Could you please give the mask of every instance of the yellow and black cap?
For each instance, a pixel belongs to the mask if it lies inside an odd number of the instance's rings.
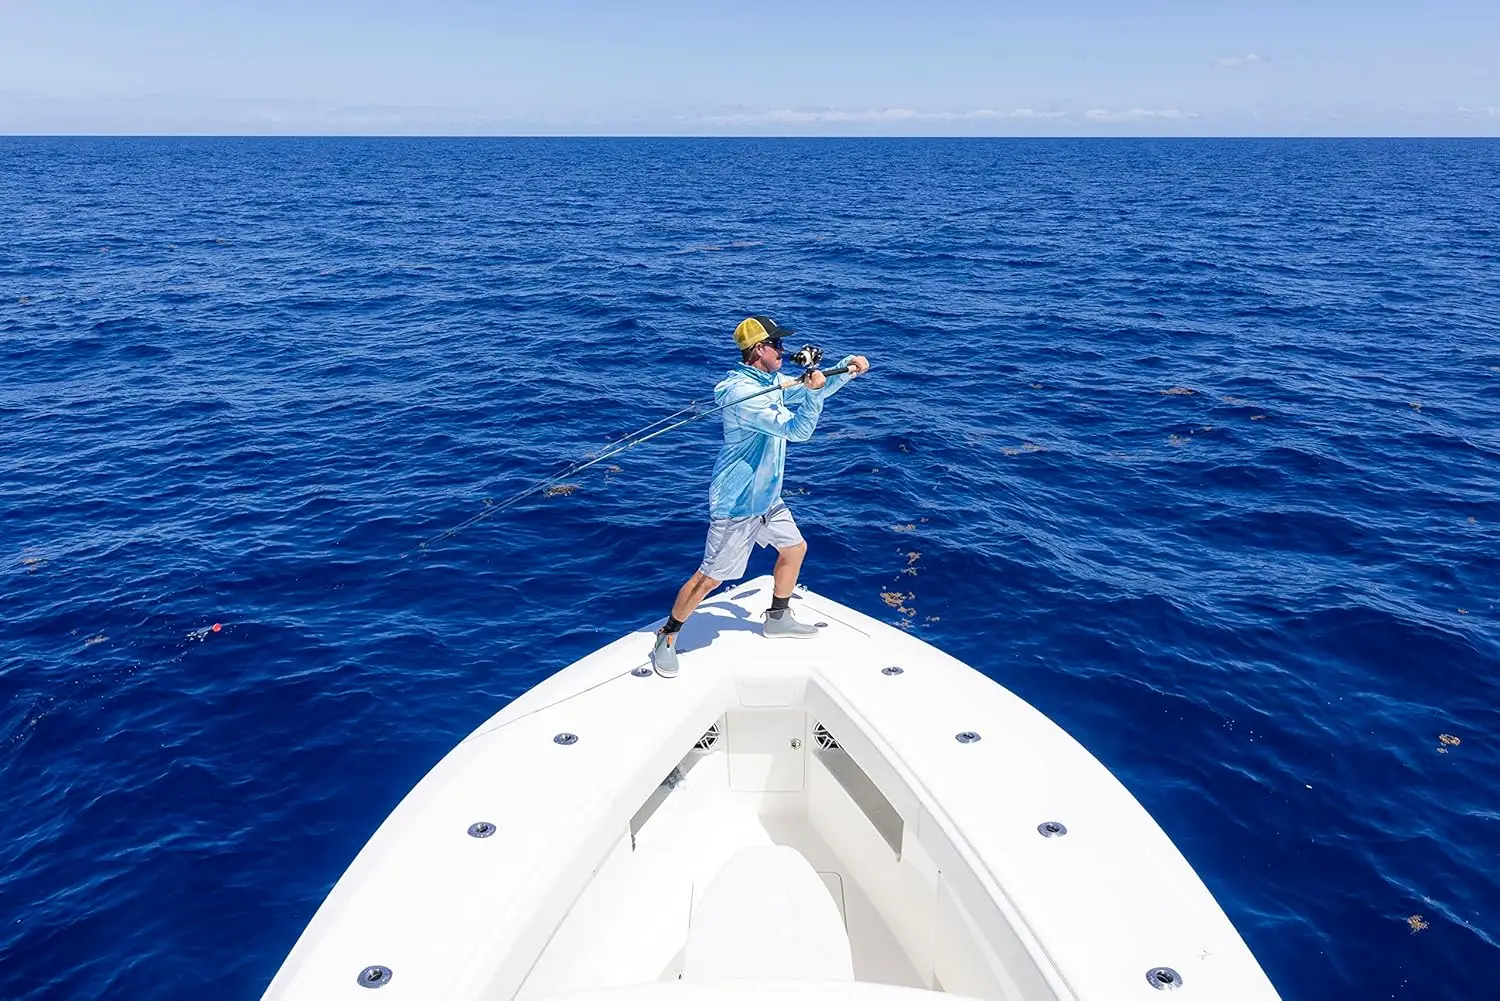
[[[774,343],[795,334],[794,330],[777,325],[774,320],[766,316],[751,316],[740,322],[734,332],[735,341],[740,350],[744,351],[765,340],[771,340],[774,346],[780,346]]]

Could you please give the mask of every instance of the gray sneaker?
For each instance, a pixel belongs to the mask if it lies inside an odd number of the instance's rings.
[[[790,609],[767,609],[766,620],[763,627],[763,634],[769,637],[808,638],[816,636],[820,630],[815,626],[799,622],[793,617]]]
[[[655,644],[651,653],[651,660],[656,673],[665,678],[674,678],[678,675],[679,669],[678,656],[668,634],[657,632]]]

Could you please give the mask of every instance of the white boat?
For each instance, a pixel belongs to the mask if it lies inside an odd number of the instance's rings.
[[[1057,725],[1004,688],[914,636],[802,588],[792,606],[797,617],[823,627],[808,642],[765,638],[759,631],[772,580],[766,576],[732,587],[702,604],[679,636],[681,675],[668,681],[650,670],[651,628],[631,633],[564,669],[509,704],[445,756],[379,827],[317,911],[265,993],[268,1000],[532,1001],[572,994],[591,1001],[812,1001],[934,1001],[933,992],[996,1000],[1276,999],[1275,989],[1202,881],[1157,824],[1112,774]]]

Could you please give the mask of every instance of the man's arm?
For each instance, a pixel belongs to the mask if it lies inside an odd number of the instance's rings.
[[[749,400],[731,407],[726,413],[732,416],[736,426],[796,442],[806,441],[811,437],[821,414],[823,403],[821,396],[814,392],[806,394],[795,412],[790,412],[763,398]]]
[[[843,358],[836,367],[849,367],[849,371],[828,378],[824,386],[817,390],[810,390],[801,382],[784,392],[785,401],[790,405],[797,405],[812,397],[819,397],[825,401],[862,371],[867,370],[868,364],[862,356],[849,355]]]

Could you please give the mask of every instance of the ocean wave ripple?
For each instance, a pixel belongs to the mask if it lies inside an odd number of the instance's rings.
[[[733,357],[728,331],[747,312],[770,312],[831,350],[867,353],[876,369],[830,403],[815,439],[791,450],[787,494],[810,542],[808,584],[953,652],[1056,718],[1119,775],[1195,865],[1287,998],[1426,996],[1487,999],[1500,972],[1498,614],[1500,487],[1500,187],[1494,142],[1432,141],[0,140],[0,371],[6,627],[0,650],[0,773],[11,809],[0,815],[0,996],[257,997],[322,897],[381,819],[438,757],[499,705],[601,643],[660,615],[698,558],[715,429],[698,424],[582,474],[573,492],[524,503],[412,558],[411,547],[632,429],[706,395]]]

